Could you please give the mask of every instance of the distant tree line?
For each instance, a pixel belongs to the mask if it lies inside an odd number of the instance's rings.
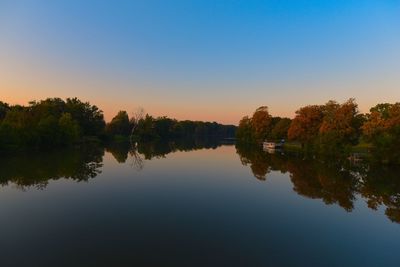
[[[166,117],[154,117],[149,114],[129,117],[126,111],[120,111],[106,126],[106,134],[109,136],[117,136],[124,137],[131,136],[137,141],[151,141],[160,139],[189,138],[235,138],[236,125],[224,125],[214,122],[191,121],[189,120],[180,121]]]
[[[361,143],[366,143],[370,145],[372,154],[380,161],[390,163],[400,163],[400,103],[391,104],[387,103],[383,104],[379,104],[369,110],[371,111],[366,114],[361,114],[354,99],[350,99],[341,104],[335,101],[330,101],[323,105],[308,105],[297,110],[295,118],[291,120],[286,118],[272,117],[269,113],[267,107],[261,107],[256,110],[251,118],[246,116],[239,123],[237,134],[238,141],[244,143],[251,143],[255,144],[267,140],[287,139],[299,143],[305,152],[330,156],[335,156],[339,154],[346,154],[350,153],[352,147]]]
[[[154,118],[146,114],[145,118],[139,121],[136,131],[133,133],[136,138],[141,141],[148,141],[163,138],[173,138],[186,139],[190,138],[201,139],[206,137],[209,138],[234,138],[235,136],[236,126],[232,125],[224,125],[213,122],[191,121],[187,120],[179,121],[165,117]]]
[[[28,106],[10,105],[0,101],[0,149],[44,148],[48,148],[78,144],[91,140],[106,142],[121,139],[125,140],[132,137],[137,141],[146,141],[169,138],[234,138],[236,127],[232,125],[222,125],[215,122],[188,121],[180,121],[164,117],[156,118],[142,112],[133,114],[130,119],[127,111],[120,111],[109,123],[105,122],[103,113],[98,107],[87,102],[83,102],[76,98],[69,98],[65,100],[58,98],[49,98],[45,100],[30,102]]]

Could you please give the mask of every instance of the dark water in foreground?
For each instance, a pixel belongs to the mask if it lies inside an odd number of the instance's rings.
[[[236,148],[232,145],[212,146],[206,149],[190,150],[200,145],[157,144],[143,146],[134,151],[123,145],[106,148],[96,148],[2,157],[0,163],[0,266],[400,266],[400,170],[392,168],[388,169],[360,164],[341,166],[304,160],[300,157],[267,153],[256,149]]]

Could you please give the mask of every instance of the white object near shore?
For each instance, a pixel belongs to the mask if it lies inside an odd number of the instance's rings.
[[[269,142],[265,141],[264,143],[263,141],[263,148],[266,149],[273,149],[282,148],[283,146],[283,142],[275,143],[277,142]]]

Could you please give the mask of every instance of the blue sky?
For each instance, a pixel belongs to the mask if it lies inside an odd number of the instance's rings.
[[[68,97],[75,96],[99,105],[109,118],[121,108],[129,112],[140,106],[150,113],[186,119],[213,120],[235,124],[243,115],[249,114],[261,105],[267,105],[274,115],[293,116],[295,110],[302,105],[326,103],[330,98],[342,101],[355,96],[362,111],[379,102],[400,102],[400,1],[340,1],[204,1],[73,1],[0,1],[0,68],[0,89],[2,100],[14,103],[21,103],[50,96]]]

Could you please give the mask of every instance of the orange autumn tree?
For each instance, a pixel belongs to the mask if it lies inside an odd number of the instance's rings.
[[[267,106],[262,106],[257,109],[253,114],[251,121],[252,127],[254,132],[254,136],[257,142],[261,142],[265,140],[272,129],[272,116],[269,114]]]
[[[352,139],[357,133],[358,127],[360,127],[362,120],[358,110],[358,106],[353,98],[351,98],[342,104],[336,103],[338,102],[332,100],[325,104],[324,109],[324,117],[319,132],[322,134],[330,132],[335,132],[339,135],[345,139]]]
[[[321,126],[323,118],[323,107],[319,105],[310,105],[301,108],[296,111],[296,116],[292,121],[290,126],[288,130],[288,136],[289,140],[295,140],[301,142],[302,147],[311,145],[314,142],[318,135],[320,126]]]
[[[326,103],[323,107],[323,120],[319,129],[319,134],[317,142],[319,152],[326,154],[333,154],[345,152],[346,148],[348,150],[349,146],[357,143],[361,132],[360,128],[364,120],[363,114],[359,114],[358,106],[352,98],[341,104],[332,100]]]
[[[289,139],[301,142],[303,147],[309,148],[313,147],[315,152],[326,154],[330,154],[344,152],[346,146],[357,143],[360,133],[360,128],[363,122],[363,116],[358,111],[358,107],[354,99],[350,99],[342,104],[332,100],[323,105],[315,105],[303,107],[298,110],[295,118],[292,122],[288,132]]]
[[[258,144],[266,140],[279,140],[287,138],[287,131],[291,123],[291,119],[287,118],[278,117],[274,117],[269,114],[268,106],[262,106],[257,108],[252,117],[245,116],[240,120],[239,125],[236,132],[236,137],[239,143]]]

